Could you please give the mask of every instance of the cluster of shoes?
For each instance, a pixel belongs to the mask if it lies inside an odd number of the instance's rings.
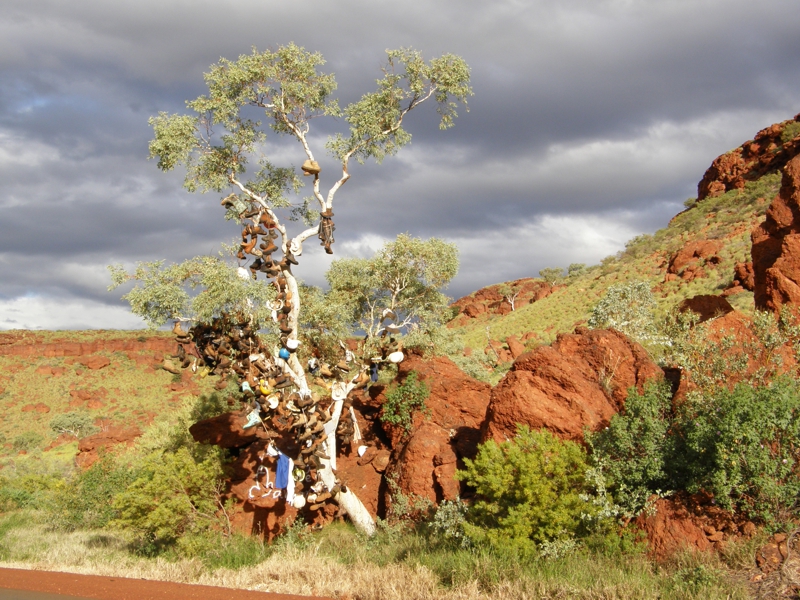
[[[348,397],[343,403],[343,410],[342,417],[339,421],[336,431],[337,441],[342,446],[348,446],[354,441],[359,441],[356,438],[357,425],[354,420],[350,417],[350,409],[352,406],[352,400]],[[357,437],[360,437],[360,431]]]
[[[292,265],[298,265],[297,260],[288,248],[279,261],[274,260],[272,255],[280,248],[275,242],[279,237],[276,223],[267,212],[252,211],[246,214],[253,222],[244,225],[241,233],[242,239],[237,256],[240,260],[246,260],[248,255],[256,258],[248,267],[253,278],[257,278],[258,272],[263,273],[270,278],[278,276],[283,271],[290,271]]]

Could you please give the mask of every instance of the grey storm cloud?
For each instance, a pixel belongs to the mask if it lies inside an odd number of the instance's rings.
[[[373,88],[387,47],[415,47],[428,57],[450,51],[470,63],[475,94],[450,131],[439,132],[434,111],[422,108],[407,121],[414,142],[382,165],[355,165],[352,178],[336,197],[337,256],[366,255],[400,232],[446,238],[460,245],[462,267],[449,292],[456,296],[504,279],[536,275],[540,268],[574,262],[592,263],[620,249],[628,237],[661,227],[696,190],[697,182],[714,157],[752,137],[758,129],[800,112],[800,35],[795,0],[588,0],[392,2],[349,0],[300,6],[272,1],[244,2],[7,0],[0,5],[0,295],[0,328],[136,327],[141,323],[127,312],[116,291],[109,294],[106,265],[162,259],[175,262],[199,253],[213,253],[237,235],[236,226],[222,220],[218,194],[189,194],[182,189],[182,173],[162,174],[147,157],[150,115],[185,111],[185,101],[204,93],[203,74],[215,61],[293,41],[326,57],[325,69],[336,73],[341,103],[353,101]],[[306,251],[299,274],[311,283],[322,284],[330,258],[314,246]],[[280,161],[298,166],[303,157],[296,146],[272,136],[266,149]],[[321,123],[314,135],[317,151],[342,122]],[[338,165],[322,156],[323,176],[333,177]]]

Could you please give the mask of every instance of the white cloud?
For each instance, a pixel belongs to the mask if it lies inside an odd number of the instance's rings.
[[[65,299],[31,295],[7,300],[0,300],[0,330],[15,329],[44,329],[51,330],[74,329],[141,329],[145,327],[144,322],[124,307],[111,306],[85,299]]]

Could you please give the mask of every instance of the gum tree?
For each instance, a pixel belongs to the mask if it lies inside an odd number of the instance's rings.
[[[186,103],[192,114],[160,114],[150,120],[155,135],[148,150],[163,172],[182,166],[187,170],[184,185],[189,192],[223,192],[227,218],[243,225],[241,248],[233,249],[241,262],[255,256],[248,269],[238,266],[239,280],[220,269],[221,258],[198,262],[198,268],[164,268],[158,263],[143,264],[130,276],[119,268],[111,269],[115,286],[136,279],[142,286],[127,295],[135,312],[157,327],[170,319],[204,322],[230,308],[251,312],[258,323],[270,312],[265,299],[269,295],[257,279],[263,273],[279,288],[284,308],[281,342],[284,347],[297,348],[302,295],[291,269],[303,254],[304,243],[316,235],[327,252],[333,254],[333,210],[336,194],[350,178],[351,163],[374,159],[378,164],[412,140],[404,126],[405,115],[425,103],[437,106],[440,130],[452,127],[457,107],[471,95],[468,66],[460,57],[448,54],[426,62],[418,52],[410,49],[390,50],[376,89],[341,109],[332,95],[336,88],[335,76],[320,71],[323,57],[290,43],[269,51],[241,55],[237,61],[222,59],[205,75],[208,93]],[[291,165],[274,165],[265,153],[268,130],[297,141],[302,174],[311,178],[312,195],[293,205],[290,199],[299,192],[303,181]],[[334,174],[325,191],[310,129],[313,120],[332,117],[347,124],[346,132],[330,136],[324,149],[339,162],[342,172]],[[352,492],[340,492],[338,501],[359,527],[369,532],[374,527],[368,514]],[[300,396],[310,395],[306,374],[297,354],[292,352],[283,364]],[[325,430],[332,439],[342,407],[341,387]],[[332,488],[335,448],[329,445],[330,459],[324,460],[323,480]],[[290,234],[290,221],[304,223],[300,230]],[[193,300],[187,292],[177,291],[180,286],[195,288]],[[272,260],[270,253],[280,250],[282,259]],[[262,244],[256,248],[258,236],[268,232]],[[354,382],[343,382],[345,393],[351,390]]]

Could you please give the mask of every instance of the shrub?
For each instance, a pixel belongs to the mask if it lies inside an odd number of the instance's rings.
[[[587,436],[595,462],[603,466],[612,477],[611,485],[617,502],[633,515],[643,509],[648,496],[666,489],[685,489],[692,493],[702,490],[712,493],[717,503],[724,508],[741,511],[750,518],[772,526],[797,515],[800,488],[800,383],[791,379],[780,379],[768,386],[737,385],[733,390],[719,388],[705,394],[691,394],[674,412],[670,408],[670,398],[666,384],[652,385],[641,394],[632,389],[626,401],[625,412],[614,416],[606,430]]]
[[[641,343],[655,342],[658,338],[654,322],[654,312],[657,306],[649,284],[643,281],[632,281],[627,283],[610,286],[605,295],[592,310],[591,314],[588,320],[588,326],[592,328],[614,328]]]
[[[186,533],[196,533],[204,528],[224,526],[217,514],[220,509],[225,512],[220,497],[223,473],[221,453],[209,448],[204,459],[196,460],[187,448],[182,447],[173,453],[153,453],[144,461],[141,469],[134,481],[113,498],[113,508],[119,513],[114,523],[119,526],[132,529],[157,546],[169,545]]]
[[[105,527],[118,515],[112,503],[113,498],[124,491],[135,477],[135,472],[125,466],[117,465],[111,457],[105,456],[86,470],[75,474],[71,479],[59,481],[47,504],[48,520],[51,526],[67,531]]]
[[[552,286],[564,279],[564,271],[563,267],[554,267],[550,268],[546,268],[539,271],[539,276]]]
[[[626,400],[624,412],[613,416],[608,427],[598,432],[586,434],[586,439],[596,461],[603,466],[610,477],[617,503],[631,516],[638,514],[645,506],[649,495],[666,489],[672,484],[668,470],[668,462],[674,454],[674,439],[668,435],[672,422],[671,409],[671,390],[667,381],[647,385],[641,395],[635,389],[631,389]]]
[[[474,460],[465,459],[466,470],[457,472],[457,477],[476,489],[476,499],[468,511],[464,531],[475,543],[486,543],[495,547],[510,546],[523,553],[536,550],[557,553],[564,549],[574,537],[589,534],[588,517],[597,514],[600,510],[593,500],[594,491],[584,476],[589,468],[586,455],[582,448],[574,442],[561,440],[545,430],[532,431],[526,427],[519,427],[516,438],[499,444],[490,440],[481,446]]]
[[[59,434],[67,433],[77,438],[84,437],[100,430],[93,425],[92,418],[87,413],[75,412],[71,412],[57,415],[50,421],[50,429]]]
[[[471,542],[464,529],[468,507],[469,506],[458,498],[452,501],[446,499],[438,506],[429,524],[429,528],[436,538],[452,543],[462,548],[470,548]]]
[[[22,508],[43,506],[47,504],[50,490],[56,487],[59,480],[53,474],[45,473],[27,473],[13,477],[0,477],[0,512],[4,512]]]
[[[385,402],[383,406],[382,420],[391,424],[403,426],[406,432],[410,432],[414,411],[425,408],[425,400],[430,396],[430,390],[424,382],[418,380],[417,373],[412,371],[401,385],[396,386],[387,393]]]
[[[44,439],[43,435],[34,431],[27,431],[14,438],[12,446],[15,451],[24,451],[28,452],[37,448],[40,447]]]
[[[800,496],[800,472],[797,467],[800,456],[800,387],[796,381],[782,379],[767,387],[737,386],[732,390],[720,389],[713,397],[699,398],[682,406],[679,426],[684,434],[689,480],[686,485],[689,491],[704,489],[714,494],[716,501],[725,508],[739,510],[767,524],[774,524],[796,515]]]

